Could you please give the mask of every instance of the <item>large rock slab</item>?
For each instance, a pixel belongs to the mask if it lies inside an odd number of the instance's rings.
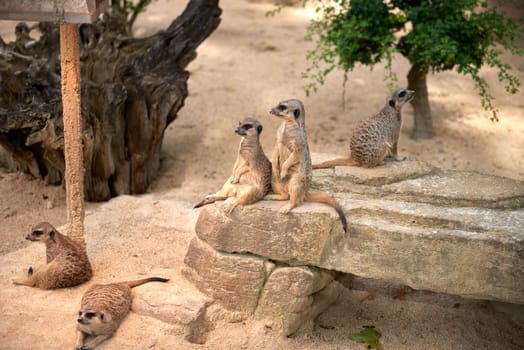
[[[338,192],[334,194],[344,208],[349,224],[349,231],[346,236],[333,209],[318,203],[307,203],[295,209],[288,215],[279,214],[278,210],[284,203],[264,201],[237,209],[229,216],[225,215],[220,204],[207,206],[201,212],[195,228],[198,237],[217,250],[228,253],[247,253],[291,265],[312,266],[408,285],[413,288],[482,299],[496,300],[524,304],[524,210],[521,204],[524,200],[524,184],[518,181],[473,173],[438,171],[412,161],[404,162],[389,162],[380,170],[386,178],[388,166],[400,182],[371,180],[366,182],[364,172],[360,172],[360,184],[351,183],[347,186],[362,186],[373,189],[356,193]],[[319,177],[315,171],[314,181],[318,187],[326,189],[330,183],[344,183],[330,170],[324,170]],[[409,172],[410,164],[415,164],[413,174]],[[371,175],[373,169],[364,169]]]

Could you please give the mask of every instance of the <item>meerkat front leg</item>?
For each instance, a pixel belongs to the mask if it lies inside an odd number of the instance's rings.
[[[82,350],[83,348],[84,342],[86,335],[85,333],[79,330],[77,330],[77,338],[75,348],[75,350]]]
[[[396,142],[392,145],[391,149],[391,153],[393,158],[397,161],[402,161],[407,159],[407,157],[405,156],[398,156],[397,148],[398,142]]]
[[[289,170],[294,165],[299,163],[301,158],[298,152],[293,151],[281,166],[280,175],[280,179],[283,180],[288,176]]]
[[[86,342],[80,347],[77,346],[76,350],[91,350],[112,336],[113,335],[99,335],[95,337]]]
[[[232,175],[230,182],[232,184],[238,184],[242,175],[250,171],[250,168],[248,164],[246,162],[244,165],[236,169],[235,170]]]

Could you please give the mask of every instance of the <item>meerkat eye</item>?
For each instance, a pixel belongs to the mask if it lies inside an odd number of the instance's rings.
[[[406,91],[404,90],[399,93],[399,97],[401,98],[405,97],[406,93]]]
[[[277,107],[277,108],[279,111],[283,111],[286,110],[286,106],[282,104]]]
[[[252,125],[250,124],[246,124],[245,126],[244,124],[244,129],[248,130],[252,128]]]
[[[84,315],[89,319],[90,319],[96,316],[97,315],[93,312],[88,312]]]
[[[32,235],[37,236],[41,236],[43,233],[43,231],[37,230],[36,230],[32,232]]]

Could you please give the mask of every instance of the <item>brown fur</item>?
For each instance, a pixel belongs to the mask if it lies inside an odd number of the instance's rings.
[[[305,127],[305,113],[302,101],[291,99],[279,103],[270,113],[285,120],[277,131],[277,138],[272,157],[272,179],[271,184],[275,195],[266,196],[267,199],[280,200],[289,200],[288,204],[281,208],[280,212],[286,214],[292,209],[306,201],[322,202],[331,206],[338,212],[345,233],[347,229],[347,222],[343,210],[334,198],[325,194],[309,192],[312,178],[312,168]]]
[[[78,244],[68,237],[61,234],[50,224],[46,222],[41,222],[33,227],[31,233],[26,236],[26,240],[36,241],[40,241],[46,244],[46,265],[38,269],[34,273],[31,266],[28,271],[28,279],[21,281],[13,281],[14,284],[23,285],[45,289],[50,289],[76,286],[90,280],[92,276],[92,269],[87,255],[84,249]]]
[[[352,135],[350,143],[350,158],[339,158],[313,165],[313,169],[330,168],[337,166],[349,166],[374,167],[382,164],[386,157],[391,156],[396,160],[401,160],[404,158],[399,158],[397,152],[397,146],[399,138],[402,121],[401,115],[402,107],[413,98],[414,91],[401,88],[390,94],[386,100],[386,104],[379,113],[363,121],[357,126]]]
[[[150,282],[156,281],[161,282],[166,282],[169,280],[158,276],[139,280],[109,284],[96,284],[92,286],[87,290],[82,298],[81,305],[78,315],[77,322],[77,336],[76,350],[88,350],[92,349],[107,339],[114,335],[122,321],[130,311],[132,302],[132,293],[131,288]],[[93,337],[86,342],[86,336],[91,336]]]
[[[271,164],[260,145],[259,138],[262,131],[262,126],[256,119],[250,118],[244,118],[234,131],[242,137],[239,148],[237,159],[233,167],[232,175],[226,182],[220,190],[214,194],[206,196],[204,200],[197,204],[195,208],[221,200],[233,197],[233,199],[226,207],[225,211],[228,213],[232,212],[236,206],[241,205],[251,204],[264,198],[269,190],[271,183]]]

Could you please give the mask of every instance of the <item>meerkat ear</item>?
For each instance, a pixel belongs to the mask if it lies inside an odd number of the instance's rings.
[[[257,130],[260,135],[261,131],[262,133],[263,127],[262,125],[258,125]]]
[[[389,100],[389,102],[388,102],[391,107],[395,107],[395,101],[393,100]]]
[[[54,241],[56,242],[54,236],[55,238],[55,231],[53,230],[51,230],[49,234],[50,238]]]
[[[102,311],[101,312],[99,317],[101,321],[106,322],[111,322],[112,319],[110,314],[107,314]]]
[[[300,116],[300,110],[296,109],[294,111],[294,117],[297,118]]]

